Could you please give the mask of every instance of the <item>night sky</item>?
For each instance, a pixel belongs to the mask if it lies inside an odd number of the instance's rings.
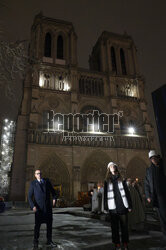
[[[130,35],[131,35],[138,49],[138,56],[141,74],[143,74],[146,80],[145,92],[148,103],[148,107],[152,123],[155,125],[152,108],[151,96],[151,92],[166,83],[166,65],[165,61],[166,57],[166,0],[46,0],[0,0],[0,27],[3,32],[0,39],[13,41],[18,40],[29,39],[30,35],[30,29],[35,15],[42,11],[44,15],[52,18],[65,20],[73,23],[78,39],[77,47],[79,67],[88,68],[88,59],[93,46],[102,32],[105,30],[122,34],[126,31]],[[1,105],[0,114],[4,116],[8,113],[10,117],[15,117],[18,111],[18,107],[21,99],[21,87],[19,84],[18,97],[18,102],[16,107],[12,108],[12,102],[1,98]]]

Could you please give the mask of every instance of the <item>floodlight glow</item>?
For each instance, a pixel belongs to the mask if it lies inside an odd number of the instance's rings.
[[[132,135],[135,133],[135,129],[133,127],[129,127],[128,130],[129,134],[133,134]]]
[[[70,87],[67,83],[66,85],[66,90],[69,91],[70,89]]]
[[[42,87],[44,86],[44,80],[43,75],[40,75],[39,82],[39,86]]]
[[[88,130],[91,130],[90,133],[94,133],[94,124],[88,124],[90,125],[90,129]]]

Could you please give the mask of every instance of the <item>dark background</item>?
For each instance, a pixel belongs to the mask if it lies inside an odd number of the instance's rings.
[[[151,94],[152,91],[165,84],[166,74],[165,60],[166,56],[166,0],[46,0],[0,0],[0,17],[1,39],[13,41],[17,40],[30,39],[30,29],[35,15],[42,11],[44,15],[52,18],[65,20],[73,22],[78,39],[77,47],[79,67],[88,68],[88,59],[93,46],[97,40],[102,31],[106,30],[109,31],[122,34],[126,31],[130,35],[131,35],[138,49],[137,55],[139,60],[140,71],[144,76],[146,81],[145,90],[150,118],[154,126],[156,127],[154,118]],[[1,105],[0,112],[1,116],[15,118],[17,114],[21,99],[22,89],[22,84],[18,83],[17,102],[13,103],[4,96],[1,91],[0,98]]]

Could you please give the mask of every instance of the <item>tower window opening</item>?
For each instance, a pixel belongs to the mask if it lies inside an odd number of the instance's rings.
[[[51,44],[52,40],[51,42],[52,38],[51,40],[51,34],[49,33],[47,33],[45,37],[45,41],[44,54],[45,57],[51,57]]]

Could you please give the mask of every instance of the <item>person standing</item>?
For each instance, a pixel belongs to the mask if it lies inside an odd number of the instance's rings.
[[[93,189],[92,200],[92,213],[98,213],[99,206],[98,193],[98,189],[96,184],[95,184]]]
[[[145,216],[144,207],[142,201],[138,192],[136,188],[135,181],[131,181],[133,180],[130,178],[127,179],[127,184],[130,192],[132,203],[132,211],[133,212],[129,213],[128,218],[129,229],[132,230],[143,230],[144,226]]]
[[[102,184],[98,191],[98,195],[99,205],[99,214],[104,213],[104,188],[103,184]]]
[[[35,176],[36,180],[34,180],[31,182],[28,194],[28,199],[31,209],[34,211],[35,215],[34,239],[34,248],[38,248],[38,242],[40,231],[40,227],[42,223],[46,223],[47,227],[47,245],[53,247],[57,246],[56,245],[52,240],[52,220],[53,222],[52,215],[52,206],[50,198],[50,194],[52,194],[53,200],[53,207],[55,206],[57,197],[55,191],[50,182],[49,179],[42,178],[42,174],[40,170],[38,169],[36,170],[35,171]]]
[[[149,158],[151,162],[150,168],[149,166],[146,171],[145,182],[145,195],[148,202],[152,204],[152,206],[156,208],[159,216],[160,220],[161,229],[163,233],[163,239],[165,243],[166,241],[166,177],[164,173],[163,164],[162,159],[156,154],[155,150],[151,150],[149,153]]]
[[[131,199],[129,191],[125,180],[123,180],[118,170],[118,168],[116,164],[112,162],[110,162],[107,167],[106,180],[105,178],[104,187],[104,209],[110,213],[111,221],[112,236],[112,240],[115,245],[115,249],[117,250],[121,250],[121,243],[122,241],[123,249],[126,250],[128,249],[129,238],[128,227],[128,212],[130,212],[132,207]],[[121,242],[120,239],[120,227],[121,229]]]

